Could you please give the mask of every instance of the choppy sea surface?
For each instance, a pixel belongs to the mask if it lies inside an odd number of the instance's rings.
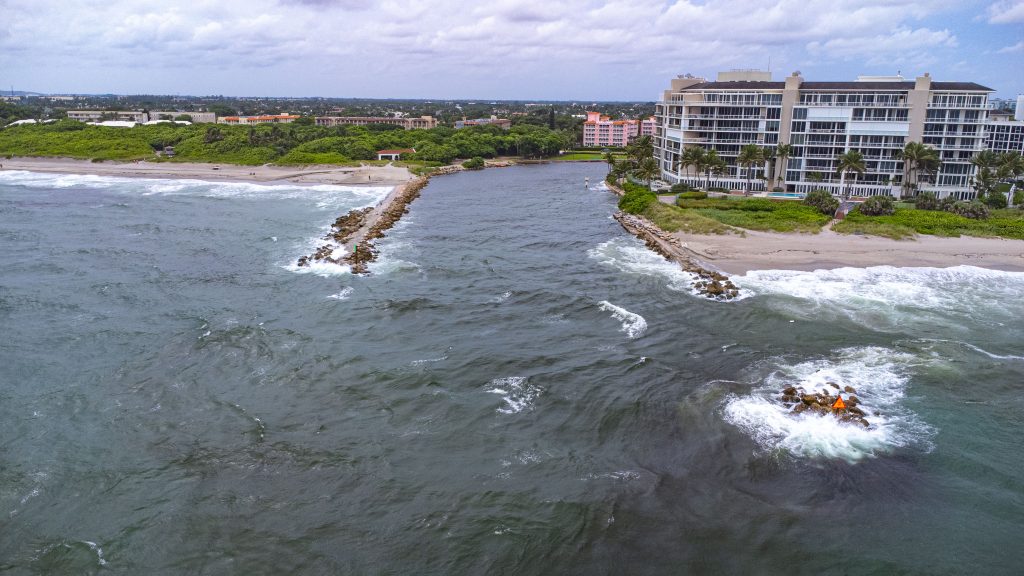
[[[745,297],[727,304],[695,297],[687,275],[651,252],[612,221],[615,200],[599,183],[606,169],[600,164],[564,164],[489,170],[435,178],[386,240],[370,276],[354,277],[343,267],[295,268],[340,213],[381,200],[387,188],[237,184],[0,172],[0,574],[1021,574],[1018,548],[1024,537],[1024,275],[964,267],[938,269],[880,267],[811,272],[757,271],[735,278]],[[818,390],[830,382],[853,386],[869,413],[870,429],[788,411],[776,399],[786,385]]]

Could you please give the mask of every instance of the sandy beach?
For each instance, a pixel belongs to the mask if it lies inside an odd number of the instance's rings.
[[[244,166],[210,163],[160,162],[106,162],[96,163],[86,160],[59,158],[14,158],[0,160],[3,170],[22,170],[52,173],[86,174],[121,177],[163,178],[265,182],[285,181],[310,184],[379,185],[396,185],[412,180],[416,177],[405,168],[391,165],[381,166],[337,167],[329,166],[291,167],[269,166]]]
[[[892,240],[886,238],[839,234],[826,229],[817,234],[793,234],[746,231],[746,236],[732,235],[699,235],[680,233],[674,234],[684,248],[692,252],[696,258],[729,274],[744,274],[751,270],[779,269],[808,271],[846,267],[892,266],[905,267],[945,267],[968,265],[1007,271],[1024,271],[1024,241],[995,238],[962,237],[958,238],[935,237],[923,235],[911,240]]]

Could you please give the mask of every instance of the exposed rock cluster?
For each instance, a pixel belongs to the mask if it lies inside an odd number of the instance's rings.
[[[299,257],[297,265],[306,266],[315,261],[323,261],[336,264],[349,264],[353,273],[364,274],[368,271],[367,265],[376,259],[378,252],[372,241],[383,236],[386,230],[394,226],[408,210],[409,204],[419,196],[422,189],[429,181],[429,177],[422,177],[405,185],[399,193],[393,197],[391,202],[377,207],[354,210],[336,219],[329,234],[324,238],[332,242],[320,246],[312,255]],[[337,260],[331,256],[337,247],[355,239],[368,225],[369,228],[346,257]],[[381,211],[377,219],[372,218],[375,211]]]
[[[614,216],[626,230],[632,233],[644,241],[648,248],[669,260],[678,262],[685,271],[695,274],[698,278],[694,283],[694,288],[698,293],[710,298],[726,300],[736,298],[739,294],[739,288],[724,275],[718,272],[703,267],[685,255],[684,249],[678,239],[642,217],[618,211]]]
[[[827,386],[833,389],[824,388],[819,392],[808,392],[803,389],[791,386],[784,389],[780,400],[796,414],[811,412],[823,416],[831,415],[843,422],[858,424],[866,428],[871,426],[865,417],[869,414],[859,407],[860,401],[856,395],[856,390],[850,386],[846,386],[841,389],[850,396],[842,400],[846,407],[838,408],[832,406],[840,395],[840,386],[833,382],[828,382]]]

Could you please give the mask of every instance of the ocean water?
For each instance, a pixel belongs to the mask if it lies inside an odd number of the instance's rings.
[[[644,248],[613,221],[614,199],[601,185],[602,164],[515,167],[435,178],[386,240],[370,276],[352,276],[345,267],[295,268],[339,214],[382,199],[388,189],[138,180],[0,171],[0,572],[7,574],[973,574],[1020,574],[1016,548],[1024,539],[1024,275],[963,267],[941,269],[869,268],[811,272],[757,271],[734,279],[744,291],[738,302],[711,302],[692,295],[689,275]],[[789,384],[817,391],[830,382],[853,386],[869,414],[870,429],[787,412],[775,399]]]

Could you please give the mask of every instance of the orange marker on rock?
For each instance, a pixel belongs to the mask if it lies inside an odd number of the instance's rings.
[[[846,405],[840,394],[836,400],[830,407],[834,410],[846,409]]]

